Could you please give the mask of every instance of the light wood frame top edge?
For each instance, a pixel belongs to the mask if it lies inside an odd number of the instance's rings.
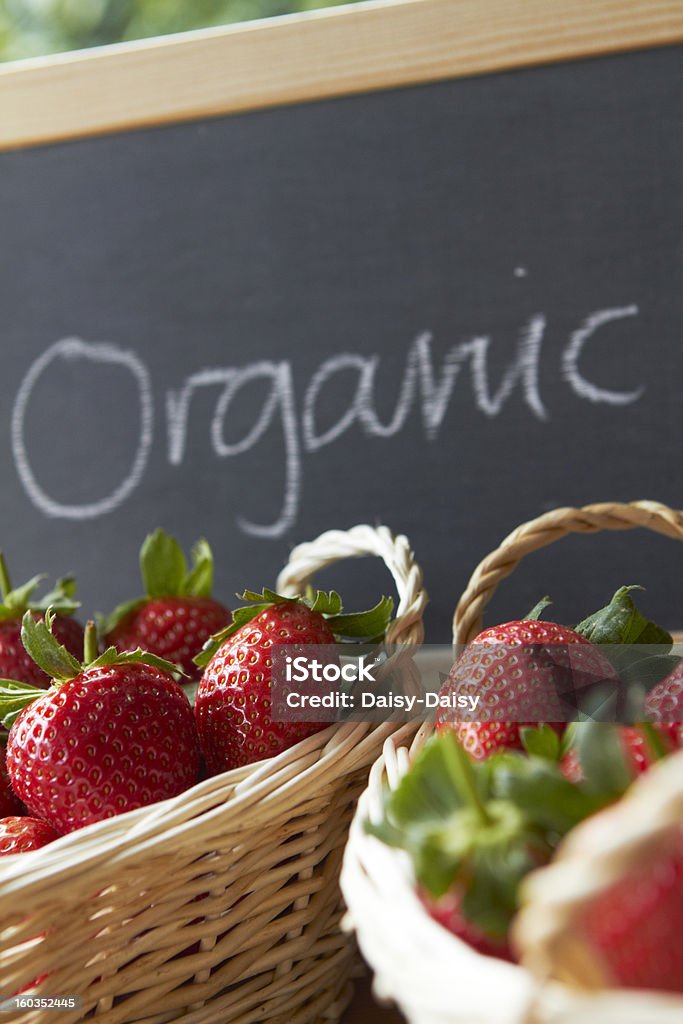
[[[677,0],[380,0],[193,32],[0,65],[0,149],[15,148],[97,134],[223,115],[230,113],[549,63],[683,42],[683,4]]]

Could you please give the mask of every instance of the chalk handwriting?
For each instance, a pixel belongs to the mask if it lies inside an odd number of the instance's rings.
[[[153,401],[150,377],[144,364],[133,352],[122,350],[116,345],[104,343],[89,343],[76,338],[67,338],[54,343],[31,365],[19,388],[14,405],[11,424],[11,434],[13,455],[19,477],[32,503],[46,515],[51,517],[79,520],[91,519],[111,512],[124,503],[141,481],[147,462],[153,436]],[[83,504],[63,504],[50,497],[38,483],[31,467],[26,449],[24,427],[27,410],[35,383],[57,359],[70,360],[84,359],[99,364],[117,364],[128,369],[134,380],[138,391],[140,408],[140,431],[137,448],[129,472],[113,491],[97,501]]]
[[[228,459],[249,453],[272,428],[281,436],[284,450],[284,486],[278,516],[264,524],[238,517],[237,524],[244,533],[265,538],[281,537],[297,521],[303,482],[303,453],[315,452],[336,441],[355,425],[369,437],[391,438],[404,429],[411,413],[416,410],[426,440],[433,443],[440,435],[459,375],[468,369],[475,407],[487,418],[497,418],[516,389],[536,421],[547,421],[550,417],[540,393],[539,370],[547,318],[540,312],[529,319],[520,332],[516,352],[497,386],[492,386],[490,370],[491,336],[478,336],[452,345],[436,368],[432,350],[432,334],[426,331],[418,335],[409,347],[393,411],[383,423],[376,410],[376,394],[382,359],[377,354],[341,353],[323,361],[312,374],[302,395],[300,420],[291,362],[259,360],[240,366],[204,368],[188,376],[177,390],[168,390],[165,397],[167,463],[180,468],[186,457],[188,425],[194,402],[211,403],[212,414],[207,441],[217,459]],[[21,383],[14,405],[11,429],[13,455],[19,477],[32,503],[48,517],[84,520],[106,515],[127,501],[143,478],[153,440],[153,395],[148,369],[136,354],[109,343],[95,343],[69,337],[53,344],[32,364]],[[34,386],[55,361],[62,359],[116,364],[125,367],[134,379],[140,414],[140,434],[129,472],[113,491],[96,501],[82,504],[63,504],[53,499],[38,482],[27,452],[24,427]],[[619,392],[593,383],[581,371],[579,365],[583,352],[602,326],[639,313],[636,305],[594,311],[571,335],[561,355],[561,374],[578,399],[614,406],[627,406],[641,399],[644,388]],[[260,379],[268,384],[267,394],[250,427],[238,439],[228,439],[231,405],[242,388]],[[335,423],[320,431],[318,424],[326,390],[338,374],[351,371],[356,375],[352,399]]]

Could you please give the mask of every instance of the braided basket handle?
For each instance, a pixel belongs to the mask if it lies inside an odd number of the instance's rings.
[[[388,643],[420,644],[424,638],[423,613],[428,599],[423,586],[423,574],[415,559],[407,538],[402,535],[395,535],[385,526],[358,525],[348,530],[333,530],[325,532],[313,541],[300,544],[291,551],[288,562],[278,577],[276,591],[288,597],[302,594],[316,572],[343,559],[370,555],[382,558],[393,578],[399,597],[399,603],[395,618],[390,625],[386,638]]]
[[[678,540],[683,540],[683,512],[654,501],[638,501],[630,503],[598,503],[579,508],[564,507],[553,510],[519,526],[502,541],[500,545],[477,566],[457,606],[453,621],[453,636],[455,644],[469,642],[481,631],[484,611],[501,581],[510,575],[525,556],[562,538],[571,533],[593,533],[605,530],[625,530],[638,527],[648,529]]]

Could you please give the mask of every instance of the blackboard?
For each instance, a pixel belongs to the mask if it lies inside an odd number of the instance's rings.
[[[448,643],[451,611],[476,562],[518,523],[557,505],[647,497],[682,505],[683,359],[681,49],[668,47],[292,105],[0,153],[0,474],[0,539],[17,580],[37,571],[77,573],[85,606],[105,610],[139,590],[135,553],[147,530],[161,524],[188,543],[204,534],[217,552],[217,587],[222,594],[272,581],[292,544],[330,528],[380,520],[411,537],[430,592],[429,637]],[[518,616],[549,590],[568,621],[599,605],[620,583],[643,583],[649,613],[673,627],[682,625],[680,555],[661,537],[623,535],[569,540],[537,555],[501,589],[491,614]],[[335,572],[353,598],[384,581],[379,569]]]

